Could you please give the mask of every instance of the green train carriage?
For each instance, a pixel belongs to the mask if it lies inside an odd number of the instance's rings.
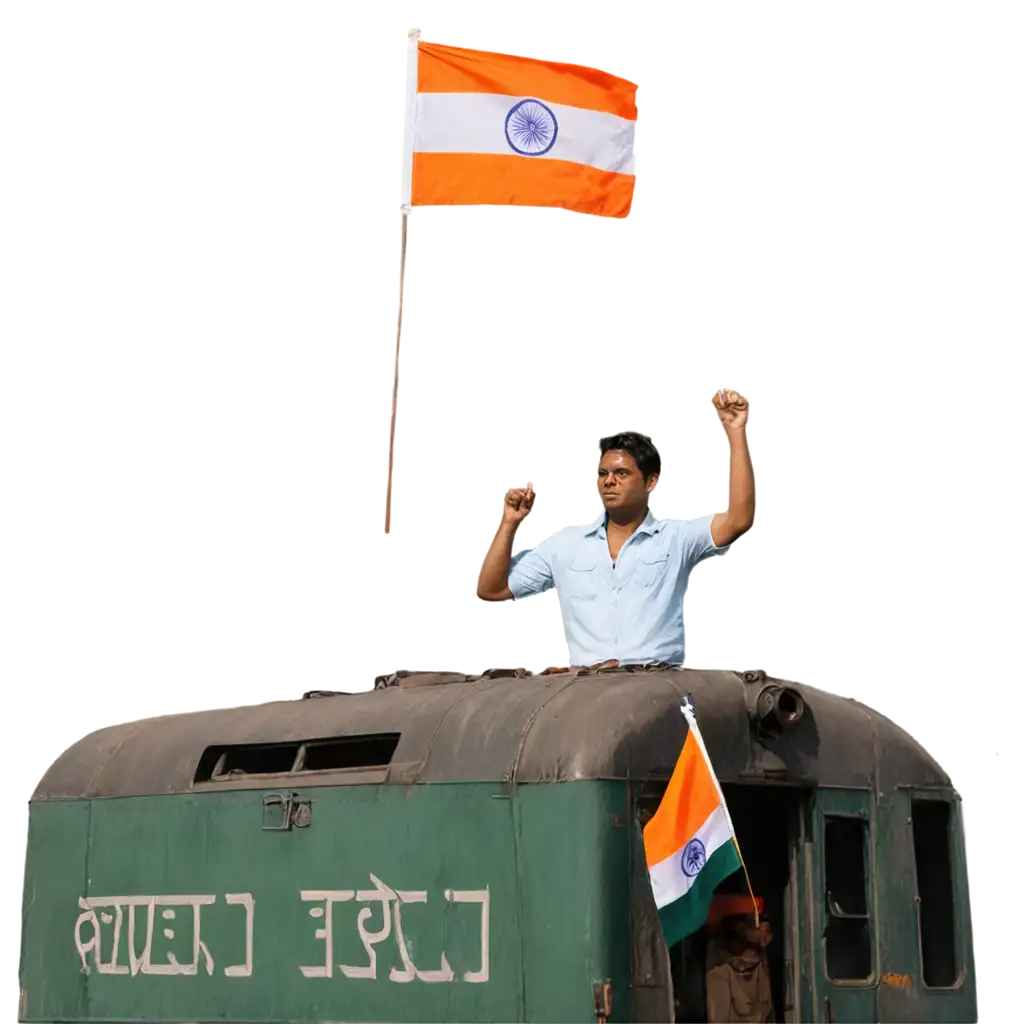
[[[777,1021],[975,1021],[976,991],[960,800],[945,773],[913,739],[877,712],[820,690],[750,674],[647,667],[537,676],[522,672],[397,674],[362,694],[308,694],[301,700],[158,718],[100,730],[74,745],[49,769],[31,800],[21,953],[20,1021],[617,1021],[704,1021],[704,932],[666,950],[646,876],[641,828],[660,800],[685,735],[680,699],[690,694],[731,811],[750,875],[776,935],[768,950]]]

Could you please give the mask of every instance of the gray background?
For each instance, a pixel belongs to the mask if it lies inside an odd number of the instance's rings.
[[[384,397],[389,379],[389,268],[398,233],[389,208],[398,191],[396,34],[410,23],[483,20],[480,10],[428,11],[0,11],[0,667],[6,711],[0,718],[3,837],[0,916],[12,921],[19,879],[20,807],[31,777],[57,744],[98,719],[292,691],[300,685],[358,683],[369,668],[426,660],[556,659],[558,624],[550,610],[482,616],[467,598],[473,542],[386,539],[381,535]],[[889,555],[852,561],[736,559],[697,581],[690,618],[693,659],[786,662],[966,663],[955,669],[862,667],[802,669],[925,732],[964,776],[971,795],[972,856],[979,866],[979,933],[985,944],[988,1020],[1012,1020],[1023,995],[1020,936],[1012,923],[1024,903],[1024,756],[1018,736],[1017,670],[968,663],[1023,663],[1024,573],[1014,559],[899,559]],[[0,931],[0,1008],[14,1005],[12,935]],[[544,15],[551,20],[615,20],[607,9]],[[521,10],[488,15],[496,20],[538,19]]]

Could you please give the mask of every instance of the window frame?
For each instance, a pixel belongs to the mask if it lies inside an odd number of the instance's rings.
[[[821,839],[821,860],[820,895],[825,927],[821,935],[822,955],[821,965],[825,981],[831,986],[858,988],[873,988],[878,984],[877,916],[875,902],[875,872],[873,830],[873,817],[868,814],[845,810],[830,810],[822,807],[820,815]],[[861,826],[864,875],[864,904],[866,912],[863,916],[867,923],[868,943],[870,954],[870,971],[866,976],[859,978],[837,978],[832,976],[829,970],[827,928],[833,917],[829,906],[827,881],[828,869],[826,830],[830,819],[852,820]],[[868,790],[854,792],[863,792],[870,800],[874,795]]]
[[[922,988],[929,993],[957,993],[962,990],[966,979],[963,918],[962,908],[964,904],[964,880],[957,866],[964,865],[961,802],[958,795],[947,790],[939,790],[911,788],[908,792],[910,802],[908,824],[914,859],[915,909],[915,932],[917,943],[917,960]],[[920,890],[917,868],[917,847],[913,830],[913,804],[925,802],[942,803],[948,807],[949,814],[947,825],[947,852],[949,856],[953,926],[953,947],[956,971],[954,984],[939,986],[929,985],[925,980]]]

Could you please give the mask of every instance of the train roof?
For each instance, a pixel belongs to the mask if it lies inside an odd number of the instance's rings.
[[[950,788],[950,780],[934,760],[908,733],[863,704],[809,686],[777,680],[763,673],[631,667],[536,675],[521,670],[491,671],[477,677],[458,673],[399,673],[377,679],[374,690],[349,694],[315,691],[297,700],[158,717],[98,730],[71,746],[49,769],[34,792],[35,800],[148,796],[241,788],[388,783],[397,784],[479,782],[554,783],[592,779],[655,778],[670,774],[686,732],[679,702],[690,694],[711,759],[722,782],[772,782],[810,786]],[[788,687],[803,699],[803,716],[789,730],[766,732],[753,711],[760,693],[777,686]],[[309,750],[293,763],[291,753],[309,742]]]

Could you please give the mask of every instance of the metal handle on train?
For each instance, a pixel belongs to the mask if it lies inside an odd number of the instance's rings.
[[[305,828],[311,824],[311,801],[300,797],[299,793],[271,793],[263,796],[263,812],[262,831],[290,831],[292,827]],[[280,808],[278,824],[270,823],[277,815],[273,813],[275,808]]]

